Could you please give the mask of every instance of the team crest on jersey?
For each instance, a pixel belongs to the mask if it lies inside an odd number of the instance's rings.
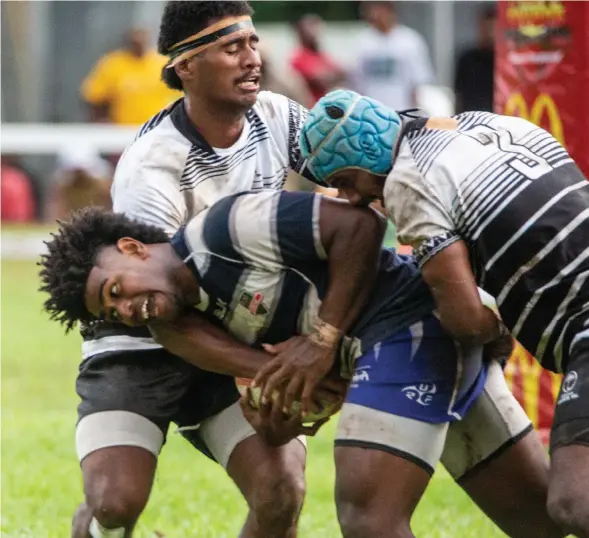
[[[259,316],[265,316],[270,312],[266,306],[263,302],[264,296],[262,293],[258,292],[252,293],[247,291],[243,291],[241,295],[239,300],[239,304],[247,309],[252,315]]]

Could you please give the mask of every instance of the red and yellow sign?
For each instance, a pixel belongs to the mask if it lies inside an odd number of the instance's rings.
[[[552,133],[567,149],[584,173],[589,177],[589,105],[586,98],[589,93],[589,26],[589,3],[570,1],[510,1],[498,3],[499,13],[495,69],[495,109],[498,113],[519,116],[539,125]]]
[[[570,1],[510,1],[498,3],[499,13],[495,69],[495,109],[497,113],[520,116],[548,130],[563,144],[587,177],[589,177],[589,50],[589,3]],[[538,429],[543,433],[548,432],[551,425],[561,377],[545,370],[518,344],[505,370],[506,377],[513,391]]]

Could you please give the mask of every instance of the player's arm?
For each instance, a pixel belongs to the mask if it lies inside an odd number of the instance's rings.
[[[430,181],[422,176],[402,177],[392,175],[386,203],[393,221],[396,225],[400,242],[411,246],[422,271],[422,275],[433,295],[442,325],[456,338],[472,344],[484,344],[498,338],[504,331],[496,315],[482,303],[471,267],[467,248],[454,224],[452,202],[456,197],[452,181],[445,181],[445,176],[441,172]]]
[[[342,336],[346,333],[367,303],[377,277],[382,243],[386,226],[384,219],[372,209],[354,207],[344,202],[306,193],[282,193],[278,207],[284,207],[285,213],[277,213],[278,229],[284,231],[278,238],[283,247],[283,258],[288,260],[289,265],[302,271],[305,264],[313,264],[322,258],[327,261],[329,278],[328,287],[318,314],[314,330],[306,337],[294,337],[285,342],[266,348],[276,354],[276,358],[259,372],[255,379],[257,385],[264,386],[263,397],[269,400],[275,389],[285,387],[285,406],[289,409],[293,400],[301,394],[303,412],[309,408],[312,394],[319,381],[332,369],[335,358],[335,352]],[[304,227],[296,224],[303,219],[310,223],[318,222],[315,245],[304,231]],[[309,214],[308,209],[312,204],[315,214]],[[283,246],[293,245],[289,250]]]
[[[236,340],[224,330],[212,324],[202,316],[197,314],[191,314],[180,317],[172,323],[160,324],[151,324],[149,328],[156,342],[175,355],[202,369],[236,377],[253,378],[261,367],[267,363],[272,358],[271,354],[253,348]]]
[[[442,326],[457,339],[465,343],[476,345],[481,345],[493,341],[506,334],[506,330],[498,318],[492,310],[483,304],[471,269],[467,248],[463,240],[459,240],[451,244],[431,257],[423,264],[422,274],[433,295]]]

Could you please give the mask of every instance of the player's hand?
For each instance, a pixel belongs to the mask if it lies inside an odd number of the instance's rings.
[[[319,383],[328,373],[332,368],[335,358],[335,350],[319,346],[304,336],[295,336],[284,342],[274,345],[264,344],[264,350],[277,356],[259,370],[254,380],[254,386],[262,387],[261,402],[270,401],[275,390],[284,391],[284,410],[288,411],[300,394],[301,408],[304,417],[311,408],[313,393]]]
[[[252,396],[251,389],[248,387],[245,394],[241,397],[239,403],[245,418],[252,426],[258,435],[270,446],[280,446],[286,444],[296,437],[303,435],[313,437],[318,431],[330,418],[327,418],[319,421],[309,426],[302,425],[300,414],[287,415],[283,412],[284,402],[284,394],[282,393],[274,400],[270,400],[264,404],[260,403],[259,409],[254,408],[252,404]]]
[[[483,350],[483,360],[487,362],[494,361],[504,364],[508,360],[512,353],[514,348],[514,339],[510,334],[505,336],[502,336],[484,345]]]

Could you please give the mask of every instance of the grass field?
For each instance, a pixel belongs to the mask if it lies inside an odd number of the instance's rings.
[[[2,514],[1,533],[4,538],[68,538],[71,515],[82,497],[81,481],[74,449],[74,430],[77,400],[74,384],[79,358],[80,339],[76,333],[65,337],[58,326],[48,322],[41,310],[41,297],[37,292],[36,267],[32,261],[2,261]],[[152,498],[137,528],[136,537],[155,538],[158,530],[168,538],[213,538],[236,537],[245,513],[245,507],[236,489],[217,466],[196,452],[178,436],[170,433],[160,463]],[[430,538],[455,537],[489,538],[503,536],[475,507],[443,470],[439,469],[414,518],[414,528],[417,536]],[[334,538],[339,536],[332,496],[334,472],[332,460],[332,437],[334,424],[329,424],[316,439],[309,441],[308,493],[301,523],[301,538]]]

